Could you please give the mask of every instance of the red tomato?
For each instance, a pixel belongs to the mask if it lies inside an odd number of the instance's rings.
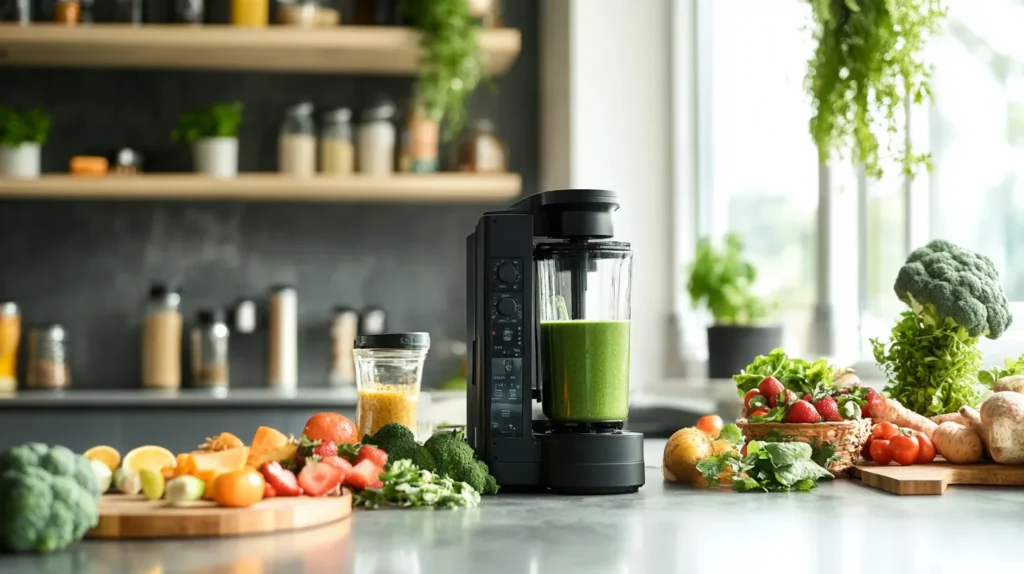
[[[890,451],[890,440],[876,438],[876,439],[871,442],[870,453],[872,460],[878,465],[887,465],[891,462],[892,458]]]
[[[862,448],[861,455],[865,460],[871,461],[872,459],[870,452],[871,445],[875,439],[873,435],[868,437],[864,444]]]
[[[875,425],[872,430],[872,434],[877,438],[888,440],[890,439],[899,433],[899,427],[893,423],[887,422],[882,422]]]
[[[936,455],[936,450],[932,441],[928,436],[922,433],[916,433],[915,436],[919,444],[919,452],[915,463],[920,464],[926,464],[932,462]]]
[[[750,417],[762,416],[768,414],[769,410],[768,408],[762,408],[764,407],[756,409],[750,413]]]
[[[724,426],[722,419],[717,415],[708,415],[700,418],[696,426],[711,438],[716,439]]]
[[[750,390],[745,394],[744,399],[744,405],[748,410],[751,408],[750,401],[753,397],[761,395],[760,391],[756,388]]]
[[[902,434],[898,434],[889,441],[889,448],[892,459],[899,464],[904,466],[914,464],[919,454],[920,449],[918,439],[915,437]]]

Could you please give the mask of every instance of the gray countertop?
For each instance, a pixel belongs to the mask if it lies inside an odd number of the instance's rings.
[[[647,444],[647,484],[635,496],[571,497],[544,494],[487,496],[479,509],[466,511],[358,510],[351,519],[314,530],[254,537],[150,542],[84,542],[63,553],[47,556],[0,556],[0,572],[23,574],[72,572],[76,574],[252,573],[352,573],[357,574],[610,572],[617,573],[692,572],[784,572],[788,574],[952,572],[995,572],[1012,559],[1019,540],[1024,488],[951,487],[943,497],[897,497],[845,480],[828,482],[810,493],[776,494],[738,494],[726,491],[711,492],[663,484],[657,467],[664,442],[651,440]]]

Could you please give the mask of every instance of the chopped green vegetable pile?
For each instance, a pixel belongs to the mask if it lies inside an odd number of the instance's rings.
[[[382,427],[373,437],[365,436],[362,443],[375,445],[388,453],[390,465],[402,460],[409,460],[418,468],[438,473],[455,481],[467,483],[480,494],[497,494],[499,488],[494,478],[490,473],[485,463],[475,458],[473,450],[466,442],[464,431],[458,430],[436,434],[421,445],[416,441],[412,431],[399,424],[392,423]]]
[[[747,444],[745,456],[734,450],[708,458],[697,464],[697,468],[707,481],[709,486],[719,485],[723,475],[732,478],[731,488],[738,492],[764,492],[807,491],[816,487],[818,478],[831,478],[832,474],[823,466],[814,460],[814,451],[810,445],[802,442],[773,442],[751,441]],[[720,436],[734,437],[734,433],[726,434],[726,430],[735,425],[727,425]],[[823,450],[820,454],[828,458],[829,453]]]
[[[466,507],[472,508],[478,506],[481,495],[467,483],[454,481],[447,477],[425,470],[421,470],[408,459],[393,462],[386,471],[379,476],[384,486],[380,489],[368,488],[356,493],[354,500],[355,505],[370,508],[378,508],[382,506],[451,508]]]

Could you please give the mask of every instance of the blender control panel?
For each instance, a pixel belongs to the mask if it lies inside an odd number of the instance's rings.
[[[525,433],[522,427],[523,411],[523,331],[524,327],[523,312],[523,260],[519,258],[497,258],[490,261],[490,346],[491,368],[490,386],[491,408],[491,431],[499,436],[520,437]]]

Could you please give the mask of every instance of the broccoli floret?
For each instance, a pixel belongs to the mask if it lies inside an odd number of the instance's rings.
[[[37,442],[8,449],[0,455],[0,550],[48,552],[61,549],[82,538],[86,532],[98,523],[98,499],[100,495],[96,479],[87,460],[60,446],[48,447]]]
[[[485,495],[493,495],[498,493],[499,487],[493,475],[488,474],[486,478],[484,489],[481,493]]]
[[[416,441],[413,433],[405,426],[395,423],[389,423],[380,428],[369,441],[364,440],[364,444],[371,444],[380,448],[387,453],[389,462],[405,459],[413,459],[416,451],[420,446]]]
[[[423,446],[417,446],[417,447],[411,459],[413,463],[419,468],[423,470],[427,470],[432,472],[436,470],[436,461],[430,451]]]
[[[436,462],[436,471],[456,481],[466,482],[481,494],[487,493],[489,481],[494,483],[493,492],[497,493],[497,486],[490,474],[486,465],[475,458],[473,450],[465,441],[463,433],[454,430],[454,432],[437,434],[433,436],[424,443],[424,447],[432,454]]]
[[[899,272],[894,287],[897,296],[911,307],[926,323],[942,325],[948,318],[965,329],[970,337],[985,335],[993,340],[1000,337],[1013,322],[996,268],[992,261],[984,256],[943,240],[935,240],[912,252]]]

